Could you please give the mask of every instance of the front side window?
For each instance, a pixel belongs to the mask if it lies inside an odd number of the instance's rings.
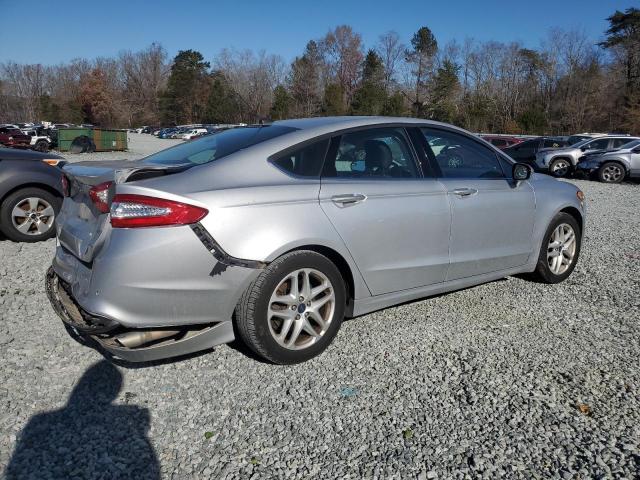
[[[283,170],[294,175],[302,177],[318,177],[322,168],[324,159],[329,143],[329,139],[325,139],[285,153],[279,154],[272,160],[274,164]]]
[[[504,174],[497,156],[492,150],[477,142],[463,135],[449,131],[427,128],[422,128],[421,130],[429,145],[442,145],[437,153],[432,149],[436,161],[444,178],[504,178]]]
[[[604,138],[602,139],[594,140],[586,145],[586,149],[590,150],[594,149],[598,149],[598,150],[607,148],[609,143],[609,139],[608,138]]]
[[[372,128],[342,135],[335,156],[326,160],[322,176],[331,177],[364,178],[368,179],[415,178],[419,176],[416,164],[403,128]]]
[[[141,161],[146,164],[175,166],[179,165],[200,164],[208,163],[246,148],[296,130],[295,128],[276,125],[267,125],[256,127],[242,127],[226,130],[212,135],[204,136],[199,139],[177,145],[149,156]]]

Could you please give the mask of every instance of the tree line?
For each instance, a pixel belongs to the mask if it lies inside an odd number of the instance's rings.
[[[139,52],[122,51],[116,58],[76,59],[66,64],[51,66],[10,62],[0,64],[0,122],[35,121],[86,123],[108,127],[202,123],[253,123],[288,118],[327,115],[374,115],[411,116],[453,123],[472,131],[539,134],[565,134],[583,131],[626,132],[640,134],[640,9],[631,8],[611,14],[603,42],[596,43],[582,31],[551,29],[536,50],[519,44],[468,39],[440,44],[429,27],[422,27],[406,42],[393,30],[380,35],[376,44],[366,48],[360,34],[347,25],[336,26],[323,37],[309,41],[300,54],[288,65],[281,56],[260,51],[224,49],[209,62],[196,50],[181,51],[171,60],[158,42]]]

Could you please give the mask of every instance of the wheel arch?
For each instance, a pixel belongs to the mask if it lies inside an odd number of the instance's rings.
[[[0,199],[0,206],[4,202],[6,198],[17,191],[29,188],[38,188],[48,192],[57,197],[61,199],[64,198],[59,191],[47,184],[43,183],[33,182],[28,183],[20,184],[13,187],[5,192]]]
[[[629,167],[625,162],[625,161],[619,158],[614,158],[612,159],[608,159],[602,162],[602,163],[599,168],[602,168],[605,164],[610,163],[615,163],[620,165],[623,169],[626,176],[629,172]]]
[[[583,230],[584,221],[582,213],[576,208],[571,206],[569,206],[560,210],[558,213],[566,213],[570,215],[575,219],[579,226],[581,234]]]
[[[308,245],[301,245],[284,252],[283,255],[294,251],[307,250],[315,252],[326,257],[334,263],[338,269],[345,283],[347,302],[345,309],[345,316],[353,316],[353,307],[356,296],[356,286],[353,272],[347,260],[337,251],[332,248],[323,245],[313,244]]]

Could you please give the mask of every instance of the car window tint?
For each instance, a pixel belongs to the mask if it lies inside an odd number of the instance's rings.
[[[336,177],[378,179],[389,178],[418,178],[418,171],[406,137],[402,128],[374,128],[346,134],[341,136],[335,157],[326,161],[323,176]]]
[[[273,159],[273,163],[285,171],[298,176],[305,177],[318,177],[320,173],[329,142],[328,139],[312,143],[301,148],[278,155]]]
[[[463,135],[447,131],[427,128],[421,128],[422,132],[430,146],[436,144],[440,145],[437,151],[432,149],[437,163],[440,168],[443,177],[448,178],[504,178],[504,174],[496,155],[492,150],[477,142]]]
[[[609,138],[605,138],[601,139],[595,140],[586,145],[588,149],[606,149],[608,146],[609,142]]]
[[[625,139],[620,138],[616,139],[613,139],[612,142],[612,148],[618,148],[625,144],[625,143],[629,143],[629,139]]]
[[[495,139],[495,138],[490,140],[490,143],[497,147],[502,147],[507,145],[507,141],[503,139]]]

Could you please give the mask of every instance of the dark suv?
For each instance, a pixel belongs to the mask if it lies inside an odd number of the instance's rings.
[[[52,237],[55,233],[54,222],[61,206],[63,195],[62,175],[60,167],[65,163],[63,158],[57,155],[24,150],[0,148],[0,232],[13,241],[34,242]]]
[[[543,150],[549,150],[566,147],[568,145],[566,140],[553,137],[537,137],[503,149],[505,153],[518,162],[526,163],[535,168],[535,161],[537,153]]]

